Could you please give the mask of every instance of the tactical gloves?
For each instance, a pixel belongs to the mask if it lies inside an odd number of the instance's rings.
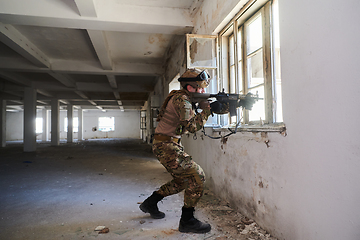
[[[222,103],[218,101],[216,101],[211,103],[210,102],[211,113],[214,114],[212,113],[219,114],[225,114],[229,113],[229,103]]]

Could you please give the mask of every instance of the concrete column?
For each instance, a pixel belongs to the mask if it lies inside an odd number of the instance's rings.
[[[73,110],[74,108],[72,104],[69,104],[67,107],[67,112],[68,126],[67,137],[67,141],[68,143],[72,143],[73,141]]]
[[[48,109],[46,108],[45,107],[42,111],[43,126],[42,131],[43,129],[42,136],[42,141],[45,142],[48,140]]]
[[[80,107],[78,110],[78,141],[82,141],[83,139],[83,111]]]
[[[0,131],[1,147],[5,147],[6,145],[6,100],[4,100],[0,99],[0,125],[1,123]]]
[[[59,100],[57,99],[52,99],[51,102],[51,144],[52,146],[56,146],[59,145],[60,139],[60,109]]]
[[[26,89],[25,87],[24,98],[24,152],[35,152],[36,150],[36,102],[37,94],[36,89],[28,87]]]

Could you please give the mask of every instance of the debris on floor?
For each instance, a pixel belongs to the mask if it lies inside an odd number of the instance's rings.
[[[104,234],[109,232],[109,228],[108,228],[105,226],[99,226],[95,228],[95,231],[98,231],[98,234]]]
[[[209,218],[212,223],[214,228],[222,234],[216,234],[216,240],[234,239],[239,240],[278,240],[273,237],[266,231],[261,228],[255,221],[244,216],[236,210],[230,207],[229,203],[223,200],[218,199],[209,189],[205,189],[203,197],[200,200],[198,204],[198,208],[202,210]]]
[[[106,226],[97,226],[94,231],[100,231],[106,228]]]

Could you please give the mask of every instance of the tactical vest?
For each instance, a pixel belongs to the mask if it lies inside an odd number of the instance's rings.
[[[160,110],[157,120],[159,123],[154,133],[158,133],[174,137],[180,137],[181,133],[181,130],[179,133],[178,129],[180,125],[180,118],[179,113],[178,113],[170,100],[174,97],[174,95],[180,94],[183,95],[189,95],[189,92],[186,90],[174,90],[169,93],[169,94],[165,100]]]

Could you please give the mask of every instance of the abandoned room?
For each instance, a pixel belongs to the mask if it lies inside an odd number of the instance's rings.
[[[359,141],[360,97],[360,53],[358,48],[360,33],[358,26],[360,1],[307,0],[71,0],[0,0],[0,191],[0,239],[133,239],[153,239],[350,240],[360,240],[360,146]],[[211,80],[205,94],[225,93],[242,98],[250,93],[257,97],[251,109],[236,107],[231,113],[210,115],[204,127],[195,133],[182,134],[181,144],[194,161],[200,165],[206,174],[205,191],[194,212],[198,219],[212,225],[211,232],[199,234],[179,232],[178,227],[184,199],[184,192],[166,197],[157,204],[166,215],[164,219],[153,219],[138,208],[140,204],[171,177],[152,152],[152,137],[158,124],[156,120],[163,102],[171,91],[180,89],[179,77],[189,68],[205,70],[210,74]]]

